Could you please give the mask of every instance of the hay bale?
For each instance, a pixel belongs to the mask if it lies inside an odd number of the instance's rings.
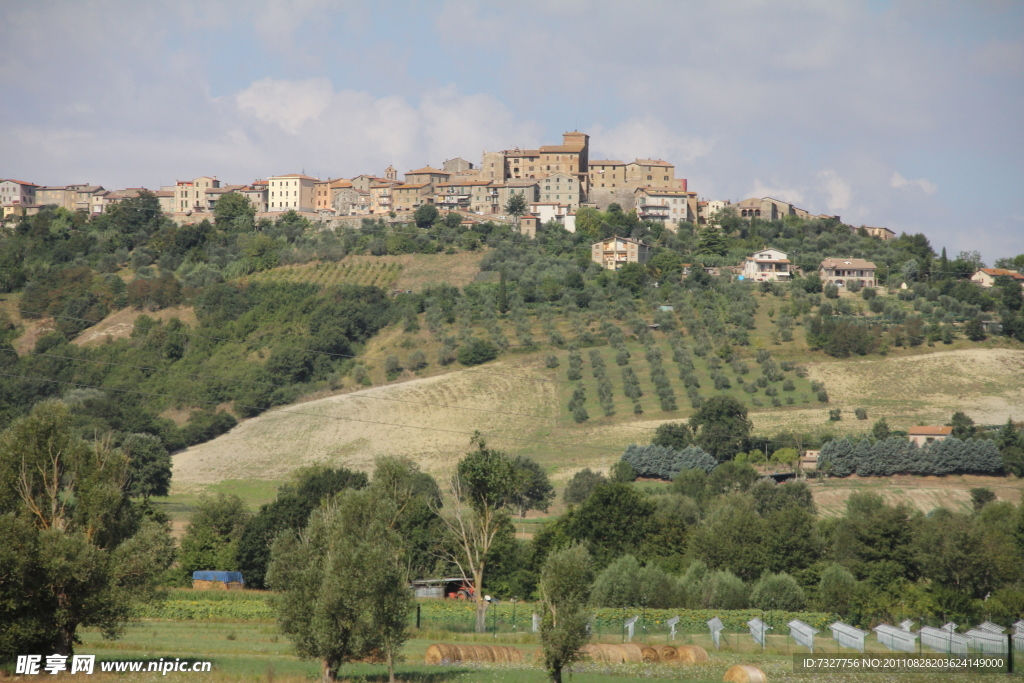
[[[764,672],[759,667],[748,665],[734,665],[727,670],[723,679],[723,683],[767,683],[767,679]]]
[[[426,653],[425,662],[428,664],[439,664],[462,661],[462,653],[458,645],[440,643],[429,646]]]
[[[699,646],[693,645],[681,645],[677,647],[678,659],[677,661],[682,664],[696,664],[706,662],[710,659],[705,649]]]
[[[656,648],[648,646],[641,646],[641,655],[644,662],[656,663],[660,661],[660,656],[658,651]]]
[[[660,661],[664,663],[678,663],[679,654],[676,647],[670,645],[666,645],[659,648],[659,653]]]

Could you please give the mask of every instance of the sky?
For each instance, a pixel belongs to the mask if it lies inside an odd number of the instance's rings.
[[[936,249],[980,251],[986,262],[1024,252],[1024,4],[1009,0],[873,2],[764,0],[699,2],[676,0],[357,1],[277,0],[147,2],[3,0],[0,17],[0,176],[48,185],[90,182],[111,189],[144,186],[151,189],[207,174],[238,185],[271,175],[300,172],[323,178],[382,173],[390,163],[402,172],[460,156],[479,164],[482,151],[560,143],[563,131],[582,130],[591,136],[591,159],[665,158],[704,200],[774,196],[816,213],[839,214],[846,223],[925,233]]]

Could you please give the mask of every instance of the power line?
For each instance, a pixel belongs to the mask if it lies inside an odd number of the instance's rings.
[[[263,414],[283,413],[369,424],[464,435],[472,437],[475,433],[442,428],[402,424],[345,417],[284,409],[277,409]],[[90,384],[57,380],[41,377],[34,377],[5,373],[0,373],[0,377],[4,377],[86,388],[91,388],[103,391],[111,391],[175,399],[184,402],[186,398],[167,394],[106,387]],[[563,447],[577,447],[610,452],[621,453],[620,449],[614,449],[577,443],[554,442],[538,439],[508,436],[497,436],[494,438],[530,443],[535,443]],[[220,404],[214,401],[206,401],[198,400],[197,402],[215,406]],[[245,407],[257,407],[244,404],[236,404]]]

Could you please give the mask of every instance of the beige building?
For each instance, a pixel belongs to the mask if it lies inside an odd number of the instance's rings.
[[[153,193],[157,199],[162,213],[173,213],[175,204],[175,193],[173,189],[162,189]]]
[[[579,175],[561,172],[557,172],[544,177],[539,184],[539,201],[556,203],[567,205],[572,212],[579,207],[583,190]]]
[[[23,206],[34,205],[37,203],[36,198],[36,193],[39,186],[33,183],[11,179],[0,180],[0,204],[8,205],[19,204]]]
[[[635,189],[634,193],[636,198],[634,202],[638,218],[664,221],[667,227],[674,232],[680,222],[692,222],[696,221],[697,201],[696,193],[666,188],[643,187]]]
[[[999,268],[983,268],[974,273],[969,280],[974,283],[986,288],[989,288],[994,286],[998,278],[1003,277],[1009,278],[1019,283],[1024,287],[1024,275],[1016,271]]]
[[[915,426],[908,429],[908,439],[920,446],[924,446],[931,443],[943,441],[951,436],[953,428],[952,426]]]
[[[396,180],[386,180],[379,180],[370,184],[368,189],[370,202],[370,213],[375,214],[389,213],[392,209],[393,192],[394,188],[402,183]]]
[[[475,170],[474,164],[460,157],[447,160],[443,163],[443,170],[448,173],[454,175],[463,174]]]
[[[858,280],[861,286],[872,287],[876,286],[876,264],[862,259],[853,258],[845,259],[830,258],[823,261],[819,268],[819,274],[824,284],[834,284],[840,287],[847,287],[851,280]]]
[[[473,184],[472,189],[470,211],[480,214],[489,215],[504,214],[509,201],[512,195],[522,195],[525,199],[527,205],[537,201],[539,196],[539,188],[538,181],[527,179],[513,179],[505,182],[489,182],[485,184]]]
[[[889,241],[896,238],[894,231],[884,227],[874,227],[862,226],[869,236],[878,238],[884,241]]]
[[[399,185],[393,187],[393,210],[398,211],[405,211],[417,209],[421,204],[431,203],[432,197],[432,186],[428,183],[408,183]]]
[[[371,193],[362,191],[350,186],[332,189],[332,205],[324,211],[330,212],[337,216],[367,215],[370,213]]]
[[[540,221],[538,216],[529,214],[518,217],[518,229],[520,233],[532,239],[536,236],[537,228]]]
[[[710,200],[698,203],[698,222],[703,225],[717,223],[716,215],[726,208],[734,208],[730,200]]]
[[[588,176],[587,201],[598,208],[605,209],[610,203],[617,203],[626,211],[639,207],[638,201],[644,199],[637,196],[636,191],[641,188],[646,188],[687,193],[687,180],[675,178],[675,166],[667,161],[652,159],[638,159],[628,163],[617,160],[596,160],[590,164]],[[697,215],[696,195],[694,195],[692,208],[687,211]],[[654,209],[653,214],[660,216],[664,211]]]
[[[786,253],[776,249],[766,248],[746,258],[743,264],[742,276],[747,280],[758,281],[788,281],[791,276],[791,263]]]
[[[176,212],[183,213],[187,211],[205,211],[209,210],[207,190],[221,187],[220,181],[214,177],[204,176],[192,180],[184,181],[177,181],[174,187],[175,195],[174,203]]]
[[[239,193],[248,198],[255,208],[257,213],[265,213],[268,209],[268,181],[264,180],[255,180],[252,185],[242,188]]]
[[[588,167],[589,149],[589,135],[576,131],[563,133],[563,145],[542,146],[538,149],[521,149],[517,148],[498,152],[484,152],[481,173],[483,179],[500,182],[512,179],[541,179],[555,173],[563,173],[576,176],[578,182],[584,182]]]
[[[592,244],[592,261],[609,270],[618,270],[627,263],[634,263],[645,264],[650,258],[650,247],[642,241],[615,236]]]
[[[292,210],[302,212],[313,212],[315,208],[315,201],[314,188],[318,180],[300,173],[268,177],[268,211],[273,212],[279,212]]]
[[[434,203],[440,209],[470,211],[473,200],[473,190],[477,187],[488,187],[492,184],[487,180],[463,180],[438,183],[434,189]]]
[[[447,182],[451,174],[445,171],[428,166],[416,170],[410,171],[405,174],[405,185],[418,184],[427,184],[433,187],[440,183]]]

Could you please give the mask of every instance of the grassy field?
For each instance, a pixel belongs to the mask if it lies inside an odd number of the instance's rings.
[[[315,679],[320,675],[318,662],[297,658],[288,639],[271,620],[145,619],[128,628],[119,640],[105,640],[96,629],[84,629],[75,654],[95,654],[99,661],[172,658],[211,660],[213,670],[208,674],[186,674],[190,680],[229,681],[298,681]],[[548,679],[538,665],[531,663],[538,646],[534,634],[475,634],[413,629],[396,672],[400,681],[424,683],[542,683]],[[803,682],[826,681],[841,683],[864,680],[864,673],[793,674],[793,655],[808,652],[782,633],[770,634],[763,649],[744,632],[725,631],[721,649],[717,651],[706,632],[681,633],[674,642],[700,645],[709,652],[710,662],[694,666],[651,664],[606,665],[583,661],[573,666],[570,680],[576,683],[622,683],[642,677],[691,681],[721,681],[726,670],[735,663],[752,664],[764,670],[770,681]],[[424,665],[425,650],[434,642],[469,642],[513,645],[524,650],[526,663],[519,665],[489,665],[469,663],[446,666]],[[925,681],[964,682],[978,680],[978,674],[928,674],[870,674],[871,679],[888,683]],[[387,679],[384,665],[357,663],[344,665],[340,678],[351,681],[379,682]],[[818,637],[816,654],[827,656],[857,654],[837,646],[831,639]],[[656,645],[667,643],[666,636],[649,637],[638,634],[634,642]],[[888,652],[869,637],[867,652],[882,655]],[[622,642],[621,635],[605,634],[599,642]],[[157,674],[131,674],[131,680],[152,680]],[[100,678],[113,678],[116,674],[93,674]]]

